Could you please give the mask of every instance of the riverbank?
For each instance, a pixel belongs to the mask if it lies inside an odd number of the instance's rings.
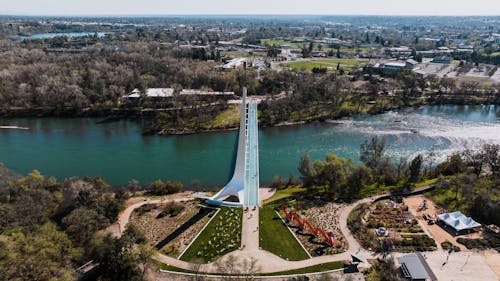
[[[14,107],[0,109],[0,118],[45,118],[49,117],[64,118],[102,118],[98,123],[114,122],[121,120],[138,121],[141,125],[142,135],[188,135],[200,133],[210,133],[237,130],[239,125],[240,105],[227,105],[204,109],[182,108],[148,108],[126,107],[98,108],[56,108],[44,107],[30,108]],[[319,109],[311,108],[310,112],[299,112],[286,116],[284,120],[268,120],[267,115],[267,109],[259,109],[259,128],[277,127],[326,122],[354,116],[361,114],[376,115],[391,111],[395,111],[427,105],[500,105],[500,100],[494,96],[484,97],[458,95],[444,95],[424,98],[413,98],[404,103],[398,98],[380,97],[355,104],[351,102],[347,107],[343,105],[339,107],[331,106],[326,103]],[[179,119],[187,121],[179,123]]]

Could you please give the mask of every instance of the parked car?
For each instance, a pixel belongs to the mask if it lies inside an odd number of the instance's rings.
[[[376,231],[377,236],[382,237],[387,237],[389,235],[389,231],[384,227],[379,227]]]

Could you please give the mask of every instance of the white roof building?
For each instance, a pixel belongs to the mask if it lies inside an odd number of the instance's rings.
[[[126,96],[128,98],[139,98],[141,97],[141,93],[140,92],[137,88],[135,89],[131,92],[132,93]]]
[[[232,95],[230,96],[234,95],[234,92],[227,92],[211,91],[207,91],[192,89],[184,89],[178,94],[183,95]]]
[[[471,229],[481,226],[482,225],[474,221],[471,217],[467,217],[460,212],[461,211],[456,211],[456,212],[441,214],[437,216],[439,220],[443,221],[445,224],[455,229],[457,233],[460,231],[464,230]]]
[[[223,67],[225,69],[231,69],[241,67],[245,67],[247,63],[247,59],[245,58],[234,58],[226,63]]]
[[[174,89],[172,88],[148,88],[146,91],[146,97],[155,98],[161,98],[172,97],[174,92]]]

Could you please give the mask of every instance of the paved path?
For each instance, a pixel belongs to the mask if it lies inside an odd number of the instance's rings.
[[[110,232],[117,237],[121,237],[126,228],[126,226],[129,222],[132,212],[136,209],[142,206],[147,204],[151,204],[166,203],[170,201],[179,202],[185,202],[195,199],[191,195],[194,193],[190,192],[184,192],[181,193],[163,197],[158,199],[151,199],[147,197],[136,197],[132,198],[127,201],[126,205],[128,205],[118,216],[117,222],[109,226],[105,231]],[[115,230],[118,229],[118,231]]]
[[[306,267],[323,263],[346,260],[350,260],[352,254],[360,255],[366,258],[375,257],[375,253],[363,249],[351,233],[347,226],[347,218],[350,212],[357,206],[364,203],[370,203],[377,199],[388,195],[379,196],[362,199],[350,204],[346,204],[341,210],[339,219],[340,229],[346,239],[348,246],[347,251],[339,254],[316,257],[300,261],[287,261],[271,253],[258,248],[258,231],[247,236],[242,236],[242,241],[245,241],[245,248],[227,254],[219,259],[220,263],[228,260],[232,261],[255,258],[260,272],[266,273],[290,270]],[[130,215],[134,209],[148,203],[159,203],[167,199],[159,199],[155,200],[143,201],[128,206],[119,216],[119,222],[122,229],[128,222]],[[185,269],[193,269],[195,265],[159,253],[155,258],[159,261],[173,266]],[[217,270],[216,263],[202,264],[199,270],[204,272],[215,273]],[[252,219],[248,219],[245,229],[251,229],[256,225],[258,226],[258,210]],[[179,202],[185,201],[194,199],[183,197],[190,195],[180,194],[175,197],[169,197],[168,199]],[[426,186],[415,190],[411,194],[420,192],[432,188],[432,186]],[[249,216],[249,213],[245,213],[244,216]]]
[[[241,241],[242,247],[242,252],[251,252],[259,250],[259,208],[254,209],[249,207],[248,211],[244,211],[243,215],[242,232],[242,237]]]

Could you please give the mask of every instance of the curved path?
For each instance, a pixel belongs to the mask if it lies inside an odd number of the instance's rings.
[[[218,259],[219,264],[227,261],[244,260],[255,259],[260,273],[269,273],[297,269],[324,263],[339,261],[350,260],[352,254],[367,257],[376,257],[376,253],[363,249],[347,227],[347,218],[351,211],[360,204],[369,203],[388,196],[389,195],[381,195],[362,199],[350,204],[346,204],[342,209],[339,217],[340,229],[346,239],[348,246],[347,250],[340,254],[315,257],[300,261],[287,261],[267,251],[259,249],[255,247],[246,247],[241,250],[234,251]],[[152,204],[166,202],[170,200],[177,202],[183,202],[195,199],[190,193],[185,192],[180,194],[152,200],[145,198],[133,199],[139,201],[128,206],[119,216],[118,223],[120,226],[120,234],[122,233],[134,209],[146,204]],[[158,253],[155,259],[163,263],[180,268],[189,270],[195,268],[200,271],[210,273],[217,273],[218,268],[216,262],[204,264],[200,266]],[[412,190],[414,191],[404,195],[407,196],[418,194],[433,188],[435,186],[431,185]]]

